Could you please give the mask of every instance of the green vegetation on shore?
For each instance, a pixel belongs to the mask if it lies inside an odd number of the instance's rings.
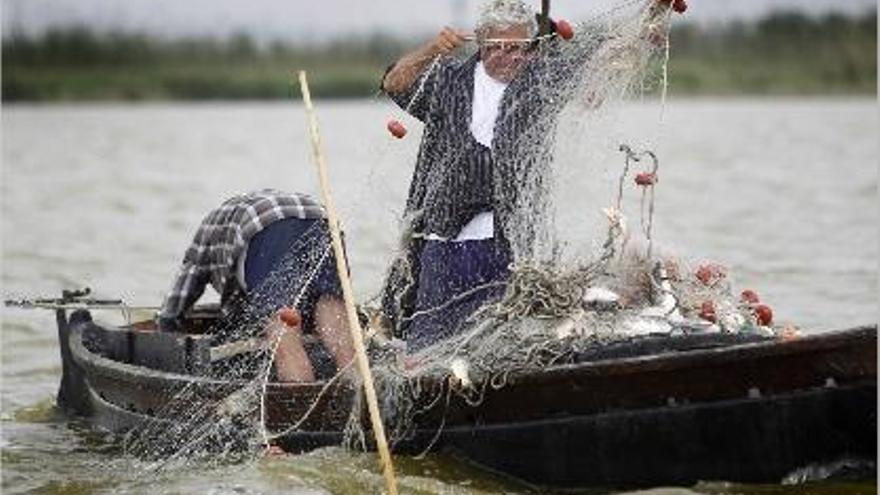
[[[198,39],[186,40],[162,40],[131,34],[98,35],[80,27],[49,32],[38,39],[15,38],[4,40],[2,94],[3,101],[87,100],[226,99],[268,99],[288,97],[291,91],[292,71],[306,68],[310,73],[310,81],[317,96],[332,97],[360,97],[375,93],[385,65],[407,47],[394,40],[380,37],[335,42],[320,46],[299,47],[281,43],[259,48],[247,35],[239,35],[227,40]]]
[[[269,99],[290,97],[293,70],[307,68],[316,97],[363,97],[375,94],[384,68],[413,45],[411,41],[376,36],[305,46],[280,42],[258,47],[246,34],[224,40],[199,39],[183,40],[161,40],[133,33],[97,34],[81,27],[50,31],[37,38],[13,37],[2,40],[2,101],[213,99]],[[753,23],[706,27],[685,23],[675,25],[671,38],[672,56],[669,67],[672,93],[719,95],[746,94],[876,94],[877,69],[877,11],[856,18],[833,15],[817,19],[794,13],[778,13]]]
[[[834,14],[817,20],[794,13],[777,13],[752,24],[735,23],[720,29],[698,28],[692,25],[683,25],[673,30],[671,38],[672,56],[669,67],[673,94],[753,94],[758,95],[803,94],[877,94],[877,12],[873,11],[855,19]]]

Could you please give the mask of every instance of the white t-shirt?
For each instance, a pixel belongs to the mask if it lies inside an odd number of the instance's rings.
[[[483,63],[479,61],[475,66],[471,121],[470,130],[476,141],[485,146],[491,148],[499,108],[507,83],[500,82],[492,78],[485,70]],[[477,214],[462,228],[452,242],[460,242],[470,240],[490,239],[494,237],[494,214],[490,211],[485,211]],[[429,240],[447,241],[450,240],[431,232],[424,237]]]
[[[475,67],[474,80],[474,89],[470,130],[476,141],[485,146],[491,148],[499,107],[507,84],[497,81],[487,74],[482,62],[478,62]],[[452,241],[457,242],[472,240],[490,239],[494,237],[494,215],[492,211],[477,213],[460,231]],[[440,239],[439,236],[429,235],[429,239]]]
[[[475,67],[474,80],[474,89],[470,130],[475,139],[484,146],[491,148],[494,132],[495,123],[497,119],[500,104],[507,85],[492,78],[486,71],[482,62],[478,62]]]

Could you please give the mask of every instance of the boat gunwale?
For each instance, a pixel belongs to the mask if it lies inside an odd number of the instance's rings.
[[[197,385],[198,386],[224,388],[236,388],[244,386],[248,383],[243,380],[225,380],[195,375],[190,375],[154,369],[146,366],[126,363],[106,357],[87,348],[82,341],[83,329],[80,325],[75,325],[69,330],[69,341],[72,357],[78,366],[82,367],[87,377],[92,373],[117,379],[142,386],[158,386],[163,388],[171,383],[181,386]],[[270,382],[268,388],[285,390],[290,389],[319,391],[327,382],[296,383]]]
[[[704,365],[719,366],[745,358],[761,358],[797,354],[813,351],[818,352],[850,347],[853,340],[873,340],[875,344],[873,348],[876,355],[877,333],[877,325],[864,325],[855,327],[806,335],[787,341],[776,339],[759,342],[752,342],[733,344],[716,347],[676,351],[669,351],[653,354],[621,358],[613,358],[550,366],[538,373],[511,373],[508,378],[508,383],[533,383],[573,375],[575,371],[579,374],[600,375],[605,376],[660,371],[671,371],[683,368]]]
[[[819,352],[851,346],[853,340],[874,340],[876,353],[877,325],[863,325],[855,327],[807,335],[788,341],[774,340],[733,344],[716,347],[661,352],[656,354],[602,359],[577,363],[554,365],[537,372],[514,371],[508,374],[508,385],[544,382],[577,375],[603,376],[673,370],[702,365],[718,366],[746,358],[764,358],[812,351]],[[164,387],[170,382],[180,386],[191,385],[222,388],[243,386],[247,383],[242,380],[226,380],[159,370],[140,365],[129,364],[108,358],[90,350],[82,343],[83,329],[81,325],[74,325],[70,330],[69,336],[72,355],[78,365],[92,372],[115,377],[142,386],[158,385]],[[304,383],[269,382],[269,390],[273,394],[320,392],[328,381],[317,381]],[[94,325],[105,327],[97,323],[89,322]]]

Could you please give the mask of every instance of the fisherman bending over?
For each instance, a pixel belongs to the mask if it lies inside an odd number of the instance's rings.
[[[307,195],[285,193],[273,190],[262,190],[229,198],[204,218],[184,256],[178,275],[158,314],[160,330],[181,331],[183,315],[202,295],[208,282],[220,293],[224,317],[240,326],[254,323],[251,318],[263,323],[270,342],[280,339],[275,358],[275,370],[279,381],[314,381],[315,371],[303,345],[303,331],[316,333],[340,370],[353,360],[353,351],[333,255],[329,242],[327,225],[322,206]],[[298,301],[296,309],[287,307]]]
[[[613,54],[614,46],[601,39],[577,38],[570,43],[551,36],[537,42],[538,25],[536,13],[520,0],[493,0],[484,7],[475,30],[479,51],[464,61],[448,56],[467,41],[465,34],[445,27],[432,41],[400,58],[385,74],[381,89],[403,109],[425,124],[405,211],[407,225],[403,256],[394,262],[386,282],[382,309],[398,334],[406,339],[409,350],[417,350],[461,331],[468,316],[489,300],[502,294],[512,260],[532,259],[532,248],[544,234],[541,219],[548,200],[541,192],[546,167],[551,161],[557,115],[574,96],[588,59]],[[647,11],[650,20],[668,11],[669,0],[664,0]],[[552,31],[556,25],[548,19]]]

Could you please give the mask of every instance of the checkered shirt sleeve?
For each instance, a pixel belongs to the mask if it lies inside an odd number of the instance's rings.
[[[157,317],[160,327],[164,330],[181,330],[182,317],[202,295],[209,282],[220,295],[228,294],[238,288],[229,286],[238,283],[235,276],[235,268],[238,258],[244,255],[249,240],[260,231],[275,221],[288,218],[314,219],[324,217],[323,207],[309,195],[284,193],[276,190],[266,189],[230,198],[208,214],[201,222],[191,244],[187,249],[177,275]]]

